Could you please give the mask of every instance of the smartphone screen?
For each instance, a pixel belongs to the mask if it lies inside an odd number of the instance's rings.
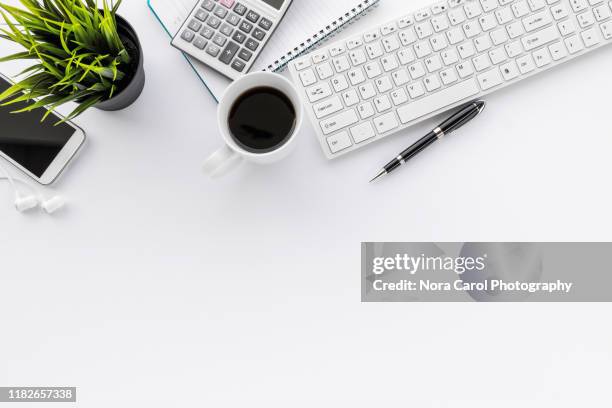
[[[73,127],[65,123],[55,126],[58,120],[57,116],[49,115],[44,122],[40,122],[46,111],[42,108],[30,112],[16,113],[10,112],[26,107],[27,103],[19,103],[7,106],[0,106],[0,150],[34,175],[40,178],[45,172],[75,132]],[[12,85],[0,76],[0,94]]]

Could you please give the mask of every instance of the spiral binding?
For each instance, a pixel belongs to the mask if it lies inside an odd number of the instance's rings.
[[[296,47],[267,67],[267,70],[274,72],[280,72],[284,70],[290,62],[303,55],[315,49],[347,27],[348,25],[353,23],[366,14],[379,4],[379,0],[362,0],[364,1],[330,24],[323,29],[316,33]]]

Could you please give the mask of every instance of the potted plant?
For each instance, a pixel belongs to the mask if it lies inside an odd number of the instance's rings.
[[[0,14],[8,27],[0,30],[0,37],[18,44],[24,49],[20,52],[0,58],[0,62],[16,60],[31,60],[35,63],[20,73],[18,82],[0,95],[0,103],[7,105],[18,102],[32,101],[23,111],[30,111],[44,106],[51,111],[68,102],[75,102],[79,105],[64,120],[72,119],[91,107],[106,110],[120,110],[132,104],[141,94],[145,81],[142,49],[136,33],[128,22],[116,14],[121,2],[110,3],[106,0],[99,5],[97,0],[20,0],[23,9],[0,3]]]

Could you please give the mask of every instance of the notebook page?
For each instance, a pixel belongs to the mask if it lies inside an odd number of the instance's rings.
[[[285,16],[255,63],[251,70],[255,71],[265,69],[299,45],[309,40],[316,34],[320,36],[319,32],[362,3],[358,0],[293,0],[293,1]]]

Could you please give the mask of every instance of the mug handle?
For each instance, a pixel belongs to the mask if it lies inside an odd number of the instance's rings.
[[[205,162],[203,166],[203,172],[212,178],[220,177],[228,173],[232,170],[236,168],[238,164],[242,161],[242,157],[229,147],[225,145],[210,156]]]

